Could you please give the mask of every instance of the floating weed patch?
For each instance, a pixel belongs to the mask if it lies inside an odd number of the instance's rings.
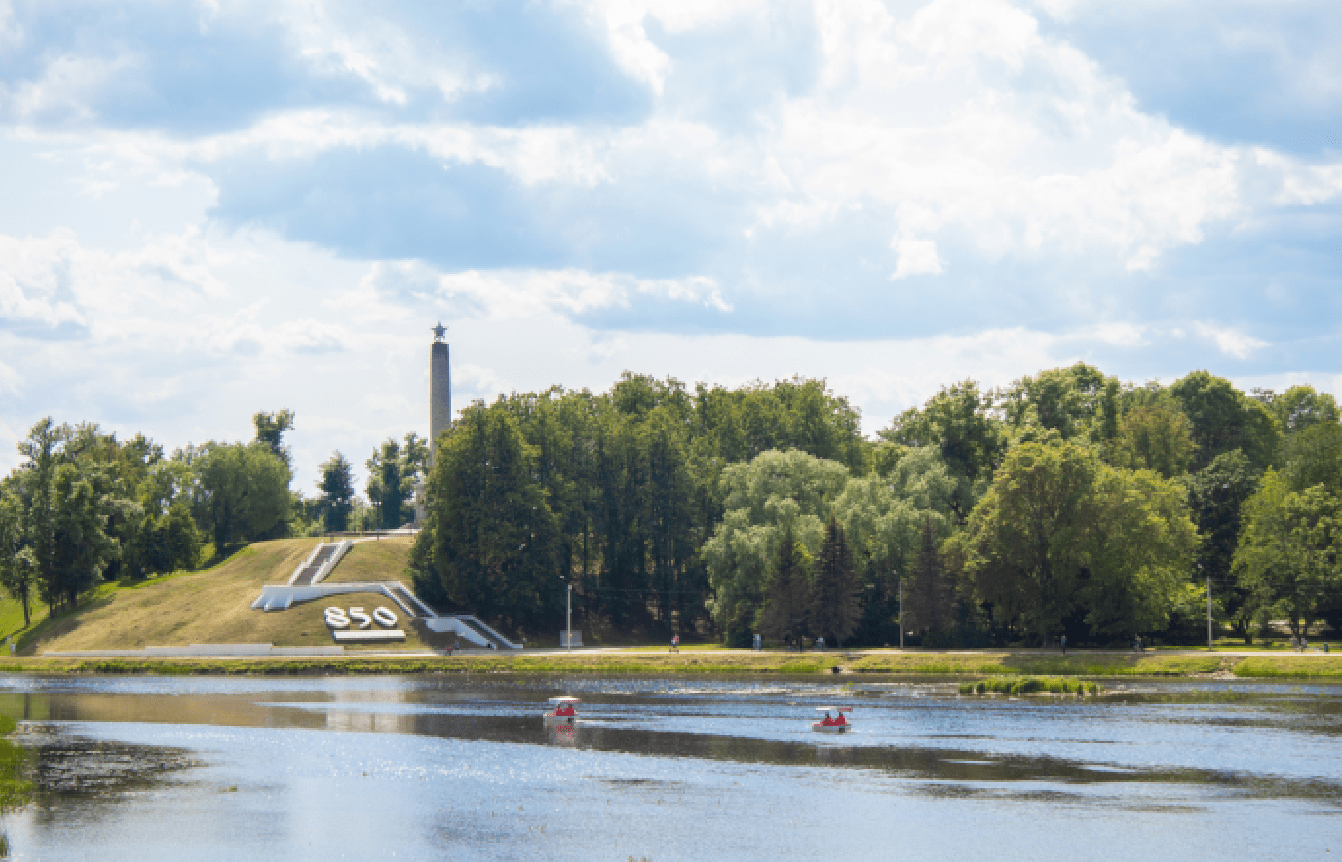
[[[1095,695],[1099,693],[1100,687],[1098,683],[1059,677],[1006,677],[962,683],[959,688],[960,693],[964,695],[1002,694],[1015,696],[1037,694],[1060,694]]]

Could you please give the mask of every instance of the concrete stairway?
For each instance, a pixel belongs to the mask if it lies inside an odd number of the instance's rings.
[[[349,540],[333,543],[319,543],[307,559],[295,570],[287,584],[294,586],[306,586],[318,583],[326,577],[353,544]]]

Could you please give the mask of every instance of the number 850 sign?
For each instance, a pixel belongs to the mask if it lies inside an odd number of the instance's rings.
[[[379,607],[374,610],[371,615],[365,613],[363,607],[350,607],[347,615],[344,609],[336,607],[326,607],[324,611],[325,622],[331,629],[346,629],[350,627],[352,621],[357,622],[360,629],[368,629],[374,620],[384,628],[391,628],[397,625],[398,619],[395,613],[385,607]]]

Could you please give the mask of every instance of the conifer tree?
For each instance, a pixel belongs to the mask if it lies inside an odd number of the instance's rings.
[[[338,532],[347,530],[354,497],[352,465],[337,449],[328,460],[321,465],[322,477],[317,487],[322,491],[322,517],[325,530]]]
[[[536,451],[523,440],[515,419],[501,406],[466,412],[449,435],[444,436],[430,481],[428,521],[417,537],[410,563],[418,590],[435,602],[532,629],[562,620],[562,583],[557,558],[558,526],[535,474]]]
[[[857,594],[858,590],[852,555],[845,540],[844,532],[832,513],[825,529],[809,603],[809,619],[811,630],[818,635],[830,638],[837,644],[851,635],[856,627],[861,613]]]
[[[779,547],[774,575],[765,592],[765,602],[761,627],[766,634],[790,640],[802,638],[807,633],[809,586],[806,570],[806,552],[796,543],[790,526],[784,530]]]
[[[939,556],[934,525],[930,518],[925,520],[920,533],[918,551],[904,591],[905,611],[904,620],[907,627],[919,632],[937,631],[945,629],[949,621],[951,594],[950,586]]]

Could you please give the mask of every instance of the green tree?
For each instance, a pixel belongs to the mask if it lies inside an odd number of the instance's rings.
[[[416,484],[428,473],[428,450],[426,441],[411,431],[400,444],[395,438],[387,438],[365,463],[370,475],[366,488],[369,500],[376,512],[380,529],[398,529],[414,515],[410,502]]]
[[[1342,414],[1333,395],[1318,392],[1311,386],[1297,384],[1278,396],[1270,391],[1254,390],[1259,400],[1268,406],[1280,425],[1288,435],[1305,430],[1317,424],[1336,424],[1342,421]]]
[[[1246,396],[1225,379],[1213,376],[1204,370],[1193,372],[1171,385],[1168,394],[1176,399],[1191,423],[1191,433],[1196,449],[1193,469],[1202,469],[1218,456],[1238,447],[1256,469],[1263,469],[1270,465],[1278,450],[1281,433],[1280,427],[1267,406],[1255,399]]]
[[[535,475],[536,453],[523,439],[516,420],[502,403],[489,408],[467,409],[440,447],[438,461],[429,480],[429,516],[416,541],[410,562],[417,587],[430,597],[456,608],[530,628],[557,623],[562,581],[557,558],[558,530],[544,491]]]
[[[858,601],[858,586],[852,557],[844,537],[844,531],[832,513],[825,527],[824,536],[814,568],[808,615],[810,630],[819,636],[831,639],[838,646],[855,631],[862,613]]]
[[[953,596],[953,586],[949,581],[939,553],[939,532],[931,517],[927,517],[919,531],[917,552],[908,567],[903,594],[905,604],[903,618],[905,628],[925,634],[944,631],[950,627]]]
[[[764,587],[775,564],[784,532],[790,534],[795,544],[809,554],[820,545],[828,507],[847,482],[848,470],[840,463],[820,459],[796,450],[763,452],[748,464],[732,464],[723,470],[720,485],[726,514],[700,550],[715,594],[710,609],[718,623],[725,628],[729,641],[746,636],[764,599]]]
[[[255,441],[267,447],[284,465],[291,474],[292,464],[290,448],[283,445],[283,435],[293,428],[295,414],[286,408],[275,412],[258,412],[252,417],[256,433]]]
[[[1084,432],[1099,413],[1105,398],[1107,380],[1099,370],[1079,361],[1071,367],[1045,370],[1034,376],[1025,376],[1014,382],[1011,387],[999,393],[1000,407],[1008,424],[1017,430],[1055,432],[1063,439],[1070,439]]]
[[[193,469],[197,477],[195,508],[197,521],[209,531],[214,541],[216,554],[223,555],[230,544],[254,541],[282,526],[290,513],[291,497],[288,490],[289,470],[269,445],[260,444],[224,444],[209,442],[191,455]]]
[[[98,583],[107,564],[119,555],[119,545],[106,531],[110,503],[98,487],[98,477],[85,474],[76,463],[62,463],[56,467],[52,493],[57,501],[55,516],[55,550],[52,567],[38,583],[41,596],[52,609],[61,604],[76,606],[80,595]]]
[[[1236,572],[1242,583],[1257,595],[1263,613],[1283,615],[1293,635],[1302,639],[1328,600],[1336,596],[1342,572],[1339,549],[1342,527],[1342,503],[1320,485],[1297,492],[1291,491],[1284,477],[1273,469],[1264,475],[1260,488],[1245,504],[1244,528],[1234,562]]]
[[[1135,407],[1121,420],[1121,435],[1113,448],[1112,464],[1131,469],[1148,469],[1159,473],[1166,479],[1185,473],[1194,455],[1194,446],[1187,417],[1179,410],[1160,404]]]
[[[684,424],[676,422],[669,410],[657,410],[640,426],[638,443],[646,463],[646,481],[639,520],[641,531],[646,537],[649,576],[661,618],[669,626],[683,617],[683,596],[692,595],[698,584],[691,570],[695,555],[693,481],[685,457]]]
[[[929,399],[921,410],[912,408],[897,416],[891,427],[878,432],[883,439],[911,447],[935,446],[953,476],[964,479],[950,502],[957,519],[963,522],[975,504],[977,484],[991,479],[995,467],[1006,448],[1006,437],[1001,423],[994,415],[995,407],[991,395],[981,393],[975,381],[967,380],[948,388]]]
[[[1092,438],[1100,445],[1102,452],[1107,453],[1119,436],[1120,432],[1121,402],[1121,387],[1117,378],[1111,377],[1106,379],[1100,396]]]
[[[170,504],[167,512],[157,518],[154,525],[156,546],[160,555],[151,571],[164,572],[193,569],[199,564],[203,540],[199,529],[191,514],[189,506],[183,499]]]
[[[401,447],[395,438],[387,438],[364,464],[370,472],[366,488],[369,501],[378,513],[378,526],[382,529],[395,529],[400,527],[405,520],[407,500],[411,490],[405,482],[402,473]]]
[[[429,468],[429,451],[427,439],[419,436],[414,432],[409,432],[404,436],[401,448],[401,470],[403,481],[408,481],[412,488],[415,483],[427,477]]]
[[[1203,540],[1197,556],[1197,574],[1211,581],[1214,593],[1231,622],[1235,632],[1249,643],[1252,637],[1251,622],[1255,607],[1252,594],[1233,576],[1232,567],[1243,523],[1243,506],[1258,488],[1259,474],[1251,467],[1241,451],[1235,450],[1219,456],[1208,466],[1188,477],[1189,503],[1193,519]]]
[[[322,493],[321,508],[324,529],[331,532],[343,532],[349,528],[349,520],[353,507],[354,492],[352,465],[337,449],[328,460],[321,465],[321,479],[316,485]]]
[[[920,530],[930,521],[938,542],[948,536],[955,519],[950,505],[963,480],[952,476],[935,447],[927,446],[908,450],[888,476],[850,479],[833,502],[833,511],[845,533],[846,542],[852,550],[858,581],[861,586],[862,621],[856,636],[863,642],[875,644],[888,643],[898,639],[898,600],[900,579],[908,574],[919,552]]]
[[[764,605],[760,618],[760,626],[765,634],[798,643],[807,633],[810,585],[808,576],[809,558],[805,551],[795,540],[791,528],[786,526],[779,537],[776,557],[764,595]]]
[[[965,539],[968,550],[966,568],[981,599],[992,603],[994,617],[1045,637],[1062,630],[1064,623],[1079,606],[1093,634],[1108,635],[1163,628],[1179,585],[1186,580],[1197,535],[1187,514],[1183,488],[1148,471],[1129,472],[1106,467],[1089,451],[1072,443],[1022,443],[1008,454],[987,494],[973,513]]]
[[[1088,561],[1076,593],[1091,633],[1116,639],[1142,631],[1160,631],[1168,628],[1171,611],[1180,604],[1189,581],[1198,544],[1198,534],[1190,518],[1185,487],[1177,481],[1163,479],[1155,472],[1117,470],[1101,465],[1093,493],[1095,513],[1093,533],[1088,538]]]
[[[10,596],[19,601],[23,611],[25,628],[31,623],[31,595],[37,568],[35,559],[30,549],[25,546],[24,539],[22,502],[17,493],[0,486],[0,584]]]
[[[39,584],[56,582],[57,500],[54,489],[56,469],[66,458],[64,448],[74,434],[69,425],[58,425],[48,416],[37,422],[18,446],[19,451],[26,459],[15,476],[20,502],[24,539],[35,564],[34,577]]]
[[[1283,447],[1283,473],[1292,490],[1300,491],[1321,484],[1333,494],[1342,494],[1342,425],[1330,422],[1314,422],[1288,437]]]

